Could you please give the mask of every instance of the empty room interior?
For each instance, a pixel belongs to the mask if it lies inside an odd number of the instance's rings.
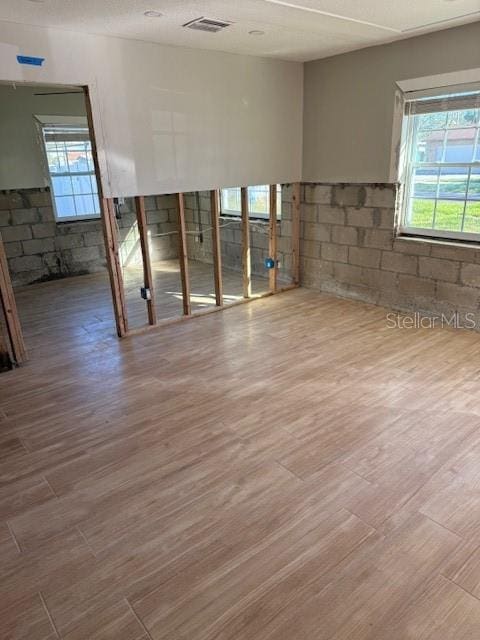
[[[107,0],[0,0],[0,640],[480,640],[480,0],[355,0]]]

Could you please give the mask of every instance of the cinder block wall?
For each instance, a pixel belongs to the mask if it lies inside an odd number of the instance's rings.
[[[396,191],[395,185],[338,185],[309,183],[302,185],[301,280],[303,285],[336,295],[360,300],[399,310],[416,311],[430,315],[459,313],[461,318],[466,313],[478,313],[480,301],[480,249],[470,245],[395,237],[394,230]]]
[[[0,231],[4,243],[13,285],[17,286],[67,276],[98,272],[106,269],[103,233],[100,220],[90,220],[60,223],[55,221],[49,189],[27,189],[0,193]],[[174,234],[158,238],[158,234],[175,230],[177,217],[174,196],[153,196],[145,199],[151,255],[153,260],[169,259],[177,256],[177,239]],[[140,251],[132,199],[128,199],[120,208],[121,217],[118,221],[121,259],[124,265],[140,263]]]
[[[185,215],[188,234],[187,239],[188,254],[190,259],[209,263],[213,263],[212,243],[210,194],[207,190],[198,193],[198,201],[195,193],[185,194]],[[235,271],[242,271],[242,247],[241,220],[226,216],[221,216],[220,223],[222,262],[223,267]],[[280,280],[288,280],[290,276],[291,264],[291,187],[285,185],[282,189],[282,218],[277,224],[278,259],[280,264],[279,275]],[[268,255],[268,222],[250,220],[250,231],[251,263],[252,274],[261,277],[268,277],[268,271],[263,262]],[[202,241],[199,240],[202,233]]]

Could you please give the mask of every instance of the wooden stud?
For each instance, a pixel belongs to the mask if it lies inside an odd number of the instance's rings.
[[[273,259],[274,263],[274,267],[269,270],[269,288],[271,292],[275,292],[277,288],[278,275],[277,254],[277,184],[269,186],[269,257]]]
[[[190,288],[188,264],[187,243],[187,239],[185,217],[185,212],[184,193],[178,193],[177,196],[178,229],[179,247],[179,258],[183,299],[183,312],[185,316],[190,316],[191,314]]]
[[[93,115],[89,90],[88,86],[83,86],[87,119],[91,143],[92,155],[96,178],[99,200],[101,204],[101,215],[106,254],[107,265],[109,273],[117,335],[123,338],[128,332],[128,325],[123,278],[119,253],[119,247],[113,199],[103,197],[103,187],[101,182],[96,140],[93,119]]]
[[[124,337],[128,331],[128,327],[123,280],[119,251],[119,247],[115,217],[114,203],[112,198],[102,198],[102,221],[106,252],[107,265],[109,273],[117,332],[119,337]]]
[[[248,187],[241,187],[241,211],[242,233],[242,258],[243,280],[243,294],[244,298],[249,298],[252,292],[251,287],[251,267],[250,244],[249,217],[248,194]]]
[[[219,195],[219,190],[210,190],[211,204],[211,216],[212,238],[213,261],[214,271],[215,292],[216,302],[216,306],[223,306],[223,286],[222,271],[221,248],[220,226],[219,225],[220,218]]]
[[[135,196],[135,208],[142,256],[144,280],[144,287],[150,291],[150,299],[146,301],[147,309],[148,321],[150,325],[155,325],[157,321],[156,313],[154,285],[148,241],[147,224],[144,199],[144,196]]]
[[[297,285],[299,284],[300,280],[300,183],[294,183],[292,186],[292,263],[292,282]]]
[[[13,361],[17,364],[21,364],[27,360],[27,355],[13,290],[6,256],[2,239],[0,234],[0,298],[5,320],[6,330],[9,345],[8,345]]]

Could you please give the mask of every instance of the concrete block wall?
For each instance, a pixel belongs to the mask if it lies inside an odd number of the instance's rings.
[[[207,190],[197,193],[188,193],[185,197],[185,215],[188,234],[187,239],[188,254],[190,259],[208,263],[213,263],[212,244],[210,194]],[[220,225],[222,260],[222,267],[240,272],[242,268],[242,239],[240,218],[234,218],[227,216],[221,216]],[[290,277],[291,263],[291,188],[286,186],[282,188],[282,218],[277,224],[277,236],[279,268],[279,279],[287,281]],[[250,232],[251,264],[252,274],[261,277],[268,277],[268,271],[263,263],[268,254],[268,221],[263,221],[250,220]]]
[[[147,222],[147,230],[149,243],[150,257],[153,262],[178,258],[178,221],[176,200],[175,195],[145,196],[145,207]],[[120,218],[118,222],[119,231],[120,255],[123,266],[142,265],[142,259],[133,198],[125,198],[125,204],[119,206]]]
[[[103,233],[100,219],[59,223],[55,221],[49,189],[27,189],[0,192],[0,230],[8,260],[13,285],[17,286],[67,276],[98,272],[106,269]],[[157,237],[157,234],[176,228],[176,212],[174,199],[171,195],[146,198],[147,219],[152,260],[169,259],[177,256],[177,236]],[[140,263],[140,252],[132,199],[128,199],[120,208],[121,218],[118,222],[121,258],[124,265]]]
[[[461,319],[467,313],[479,314],[480,300],[480,246],[395,236],[396,185],[339,185],[306,183],[302,187],[301,220],[301,281],[303,285],[336,295],[360,300],[404,311],[417,311],[429,315],[453,314],[457,311]]]

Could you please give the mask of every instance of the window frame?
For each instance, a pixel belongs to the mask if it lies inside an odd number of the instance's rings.
[[[88,139],[92,148],[92,136],[89,127],[87,118],[83,116],[51,116],[35,115],[39,138],[39,142],[42,148],[45,167],[46,180],[50,189],[52,205],[56,224],[79,222],[93,220],[100,220],[102,215],[101,206],[98,190],[98,180],[94,165],[92,171],[70,172],[64,172],[56,174],[51,174],[48,158],[48,154],[45,136],[45,130],[49,127],[69,127],[73,129],[77,128],[88,131]],[[79,214],[71,216],[59,216],[53,182],[53,177],[61,177],[63,176],[88,176],[96,181],[97,193],[93,192],[83,195],[89,195],[96,196],[99,210],[98,213],[86,214]]]
[[[442,169],[451,167],[460,168],[465,167],[466,180],[464,206],[462,216],[462,227],[464,226],[467,207],[470,202],[476,202],[480,204],[480,200],[468,200],[469,187],[473,169],[480,169],[480,160],[475,159],[480,148],[480,116],[473,128],[475,135],[473,141],[472,162],[444,162],[447,137],[449,129],[446,125],[441,129],[445,131],[443,142],[443,157],[441,161],[435,162],[415,162],[413,157],[416,150],[415,143],[415,114],[409,114],[402,111],[402,121],[401,133],[399,177],[402,189],[397,232],[398,236],[416,237],[430,239],[457,241],[480,242],[480,230],[476,232],[448,230],[431,227],[414,227],[407,224],[407,218],[410,212],[410,206],[414,184],[414,173],[419,167],[438,170],[437,187],[435,198],[424,198],[435,203],[432,223],[434,224],[437,204],[441,200],[450,200],[446,198],[439,198],[439,188]],[[412,92],[415,96],[406,99],[411,102],[418,100],[422,97],[436,99],[444,98],[447,102],[455,100],[455,97],[462,93],[479,93],[479,89],[476,85],[473,90],[469,90],[467,85],[456,85],[432,90]],[[452,109],[443,109],[447,113],[460,110],[452,106]],[[472,108],[480,110],[480,105]],[[456,127],[449,130],[457,128],[468,128],[466,127]]]
[[[241,219],[241,209],[236,210],[224,209],[223,206],[223,191],[229,189],[236,189],[240,190],[240,187],[226,187],[220,189],[220,215],[224,217],[235,219]],[[282,208],[281,206],[282,184],[277,182],[277,207],[276,218],[278,223],[281,219]],[[264,214],[252,213],[249,208],[249,220],[268,223],[269,219],[269,213]],[[267,185],[248,185],[247,190],[253,187],[260,187],[258,186],[266,187],[267,191],[267,197],[268,197],[270,185],[266,184]]]

